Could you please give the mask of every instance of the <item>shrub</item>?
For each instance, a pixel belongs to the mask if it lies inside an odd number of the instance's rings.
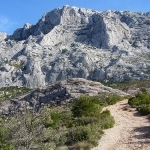
[[[144,106],[141,108],[140,109],[141,114],[144,115],[149,115],[150,113],[150,105],[148,106]]]
[[[102,129],[105,129],[112,128],[115,123],[114,117],[112,117],[110,111],[108,110],[106,110],[102,112],[100,118],[100,125]]]
[[[141,90],[144,92],[142,93],[139,92],[135,97],[129,98],[128,103],[131,107],[138,108],[138,109],[141,113],[143,115],[149,115],[150,113],[150,94],[148,93],[144,90]]]
[[[68,142],[71,143],[81,141],[85,141],[90,139],[90,135],[91,133],[90,128],[89,128],[85,126],[79,126],[71,128],[67,134]]]
[[[90,117],[99,117],[100,115],[100,111],[101,113],[102,107],[100,105],[100,100],[96,97],[92,97],[82,96],[77,100],[75,101],[72,107],[72,110],[71,110],[73,114],[74,117],[81,117],[85,116]]]
[[[100,105],[105,107],[106,106],[116,104],[117,102],[122,100],[128,98],[127,96],[121,96],[114,94],[107,93],[105,92],[101,92],[103,93],[99,93]]]
[[[115,94],[108,96],[106,99],[107,104],[110,105],[116,104],[118,101],[122,100],[122,97],[117,95],[113,95]]]
[[[61,119],[62,126],[67,126],[65,127],[70,128],[74,126],[74,122],[71,114],[65,113],[67,114],[63,114],[62,117],[62,121]]]
[[[132,106],[130,107],[135,107],[136,108],[137,107],[141,107],[143,105],[149,105],[150,103],[150,94],[148,93],[138,93],[135,97],[129,98],[128,103],[130,105]]]
[[[146,94],[147,92],[148,91],[144,88],[141,88],[140,90],[141,92]]]
[[[82,116],[84,117],[75,118],[73,122],[75,126],[81,126],[81,125],[85,126],[89,124],[93,124],[98,122],[98,118],[96,117],[86,117]]]
[[[51,112],[51,118],[53,122],[52,126],[53,128],[57,128],[58,125],[59,127],[59,123],[61,120],[61,113],[57,112],[53,112],[52,114]]]

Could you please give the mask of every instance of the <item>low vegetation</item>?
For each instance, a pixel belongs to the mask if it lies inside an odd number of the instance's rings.
[[[142,115],[149,115],[150,113],[150,94],[145,90],[147,89],[143,88],[141,90],[135,97],[129,98],[128,102],[131,107],[136,108],[140,111]]]
[[[11,86],[10,87],[6,87],[0,88],[0,102],[3,101],[9,100],[22,95],[27,93],[32,90],[25,87]]]
[[[104,106],[113,105],[120,101],[129,97],[128,95],[126,96],[120,96],[115,94],[109,93],[107,93],[103,92],[105,93],[100,93],[99,95],[100,105],[104,107]]]
[[[7,63],[11,66],[13,66],[18,69],[22,69],[23,67],[23,65],[21,64],[15,63],[17,62],[11,62],[11,61]]]
[[[69,150],[78,150],[82,149],[89,150],[93,147],[97,146],[99,140],[103,134],[103,129],[112,128],[115,122],[114,119],[111,115],[109,110],[102,111],[102,102],[96,97],[92,97],[82,96],[71,104],[67,106],[51,107],[50,108],[44,107],[37,113],[29,111],[26,109],[22,112],[19,113],[12,116],[5,116],[1,117],[0,124],[0,149],[7,150],[32,150],[30,149],[39,150],[58,150],[62,149]]]
[[[148,80],[127,80],[129,81],[116,82],[112,83],[110,82],[106,83],[104,82],[103,84],[110,87],[117,89],[124,90],[122,91],[126,91],[129,89],[127,88],[133,87],[140,88],[144,87],[142,88],[150,88],[150,81]]]

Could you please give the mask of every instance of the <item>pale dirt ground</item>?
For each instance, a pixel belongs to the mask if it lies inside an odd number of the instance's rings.
[[[123,100],[123,101],[117,103],[117,104],[106,107],[107,110],[108,108],[111,112],[112,116],[114,116],[115,122],[116,122],[113,128],[105,130],[105,133],[99,142],[99,143],[98,147],[91,149],[94,150],[150,150],[150,119],[147,119],[149,118],[145,116],[141,116],[135,109],[129,107],[128,103],[127,105],[127,100]]]

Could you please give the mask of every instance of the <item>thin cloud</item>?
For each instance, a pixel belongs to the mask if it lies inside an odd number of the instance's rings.
[[[0,32],[9,32],[9,31],[16,23],[12,21],[8,18],[4,16],[0,16]]]

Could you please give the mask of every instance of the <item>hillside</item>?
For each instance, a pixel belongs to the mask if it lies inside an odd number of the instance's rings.
[[[41,108],[43,108],[43,106],[63,106],[68,105],[68,103],[79,98],[79,97],[83,95],[92,96],[105,97],[110,94],[116,94],[114,95],[125,96],[129,94],[126,94],[126,93],[116,89],[113,89],[102,84],[98,82],[90,81],[80,78],[74,78],[72,79],[64,80],[50,85],[43,88],[38,88],[31,91],[29,89],[27,94],[23,94],[22,92],[22,96],[16,98],[12,97],[10,101],[9,99],[5,100],[0,99],[0,114],[8,115],[12,114],[17,111],[21,111],[24,110],[24,107],[37,112]],[[8,96],[13,94],[9,92],[11,91],[7,91],[8,95]]]
[[[132,79],[141,79],[150,80],[150,27],[150,13],[144,13],[125,11],[114,11],[110,10],[102,12],[81,8],[66,6],[62,8],[58,8],[44,14],[40,20],[35,25],[25,24],[23,28],[16,29],[12,35],[8,35],[4,33],[0,33],[0,87],[13,86],[25,86],[31,88],[43,87],[53,82],[71,78],[83,78],[91,80],[104,81],[109,81],[113,82],[118,81],[122,81]]]

